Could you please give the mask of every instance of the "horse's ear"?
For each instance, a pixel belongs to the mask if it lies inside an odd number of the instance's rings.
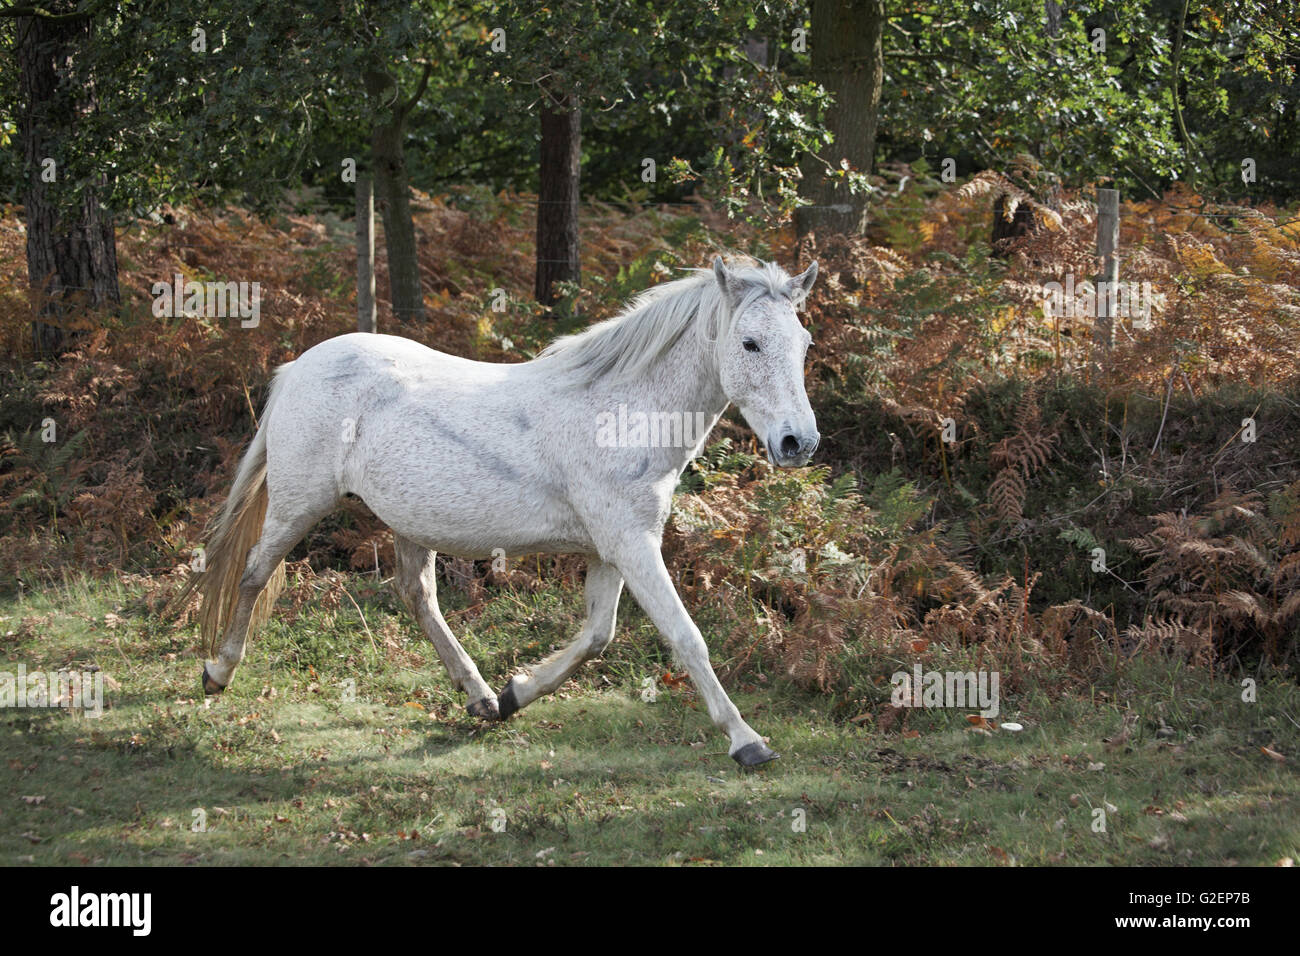
[[[729,285],[728,281],[729,277],[725,264],[721,256],[715,256],[713,263],[713,272],[717,282],[724,295],[729,294]]]
[[[819,269],[818,262],[814,260],[804,272],[790,280],[790,288],[792,292],[797,292],[797,296],[801,298],[809,293],[817,278]]]

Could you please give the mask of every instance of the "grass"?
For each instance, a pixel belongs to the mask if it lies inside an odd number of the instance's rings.
[[[645,619],[626,601],[612,655],[504,725],[482,725],[467,717],[435,656],[393,599],[362,578],[348,579],[367,623],[346,600],[334,611],[309,603],[293,617],[285,609],[253,645],[230,690],[213,701],[201,698],[193,636],[145,612],[139,591],[116,582],[72,580],[60,588],[0,603],[0,671],[99,667],[109,677],[106,712],[98,719],[59,709],[0,710],[0,864],[385,864],[642,865],[993,864],[1271,864],[1300,854],[1300,791],[1296,771],[1300,690],[1286,681],[1259,679],[1256,703],[1245,703],[1239,682],[1163,662],[1127,666],[1109,685],[1066,698],[1035,689],[1002,701],[1001,721],[1018,721],[1024,731],[980,733],[956,710],[910,712],[906,735],[827,719],[828,702],[771,679],[730,689],[739,708],[784,756],[755,773],[738,770],[688,685],[658,685],[654,702],[642,700],[643,681],[670,667]],[[484,607],[460,614],[454,594],[445,601],[454,627],[493,685],[576,630],[580,595],[556,589],[535,594],[497,593]]]

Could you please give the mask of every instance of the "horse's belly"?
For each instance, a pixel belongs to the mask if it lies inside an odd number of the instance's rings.
[[[499,540],[489,549],[487,539],[457,535],[417,536],[418,532],[403,535],[421,546],[437,552],[472,559],[514,558],[523,555],[539,553],[560,554],[595,554],[594,545],[589,541],[556,538],[532,539],[518,536],[511,540]]]
[[[431,509],[408,510],[401,514],[385,514],[382,509],[370,505],[377,515],[397,533],[428,549],[467,558],[508,557],[538,552],[561,553],[592,552],[593,544],[580,529],[555,522],[539,521],[536,516],[520,516],[514,521],[486,519],[482,516]]]
[[[467,461],[457,467],[426,468],[396,476],[374,466],[367,468],[366,480],[352,489],[378,517],[399,534],[429,549],[471,558],[544,552],[589,552],[593,545],[580,521],[565,502],[532,476],[516,475],[512,481]]]

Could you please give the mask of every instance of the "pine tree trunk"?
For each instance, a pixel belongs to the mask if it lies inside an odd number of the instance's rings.
[[[17,54],[21,99],[19,127],[28,179],[24,198],[27,233],[28,276],[40,318],[33,322],[33,346],[37,354],[57,353],[69,344],[68,324],[74,324],[76,313],[120,306],[114,227],[111,215],[101,206],[94,180],[75,196],[72,173],[64,164],[69,151],[62,147],[82,114],[95,108],[93,88],[61,86],[59,73],[67,71],[79,45],[89,40],[90,19],[52,21],[43,17],[23,17],[16,20]],[[45,181],[46,159],[54,160],[54,182]],[[70,12],[71,5],[55,4],[50,13]],[[101,175],[97,182],[102,188],[107,182]]]
[[[854,171],[868,175],[872,167],[883,81],[883,31],[885,20],[883,0],[813,0],[809,41],[813,78],[833,94],[834,104],[828,108],[826,120],[834,141],[822,151],[822,158],[837,170],[845,160]],[[868,225],[866,196],[851,194],[846,185],[828,178],[825,164],[810,155],[802,162],[801,196],[814,205],[796,210],[795,223],[799,237],[815,231],[822,237],[837,234],[862,234]]]
[[[537,221],[535,297],[542,304],[551,305],[555,298],[553,284],[558,281],[578,281],[580,277],[579,238],[579,201],[581,134],[581,110],[575,97],[563,96],[544,100],[541,113],[540,182]]]

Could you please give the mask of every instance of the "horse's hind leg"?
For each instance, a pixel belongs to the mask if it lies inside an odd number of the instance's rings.
[[[203,674],[203,688],[208,695],[219,693],[229,684],[238,665],[242,659],[253,613],[259,597],[269,583],[274,583],[267,598],[272,602],[277,595],[282,576],[275,583],[271,582],[285,557],[318,519],[318,515],[299,515],[288,518],[277,515],[273,498],[267,511],[260,537],[248,554],[238,589],[238,601],[215,659],[205,663]]]
[[[593,558],[588,566],[585,588],[587,618],[582,631],[572,643],[548,657],[525,673],[513,677],[499,698],[500,717],[505,719],[537,698],[553,692],[584,662],[600,655],[614,637],[618,605],[624,578],[614,566]]]
[[[498,715],[497,697],[484,681],[475,665],[451,632],[438,606],[436,596],[435,553],[395,534],[396,574],[395,583],[397,591],[432,643],[456,687],[468,695],[467,710],[471,715],[485,719],[496,719]]]

